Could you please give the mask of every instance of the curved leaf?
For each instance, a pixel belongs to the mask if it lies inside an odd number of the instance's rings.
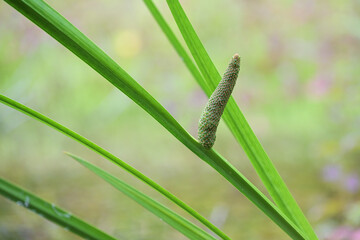
[[[113,186],[154,214],[177,230],[182,233],[190,239],[210,239],[215,240],[215,238],[210,235],[203,230],[158,202],[134,188],[117,178],[108,173],[103,170],[73,154],[66,153],[71,157],[84,166]]]

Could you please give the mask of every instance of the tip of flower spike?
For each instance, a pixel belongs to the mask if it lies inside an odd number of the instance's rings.
[[[234,55],[232,59],[232,63],[238,65],[240,65],[240,57],[238,53],[234,54]]]

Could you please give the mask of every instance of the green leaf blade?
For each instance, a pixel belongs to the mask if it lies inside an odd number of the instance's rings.
[[[12,201],[39,215],[72,232],[87,239],[98,240],[114,240],[117,239],[105,233],[70,213],[50,203],[27,191],[26,191],[12,183],[0,178],[0,194]]]
[[[145,175],[130,165],[126,163],[120,159],[96,144],[77,133],[49,118],[15,101],[0,94],[0,102],[29,116],[49,126],[63,134],[75,140],[109,160],[122,168],[157,191],[183,209],[210,229],[216,233],[220,233],[220,235],[223,235],[223,239],[230,239],[230,238],[200,214],[178,198],[174,195]]]
[[[183,47],[169,26],[155,5],[152,0],[144,0],[145,4],[167,38],[183,61],[186,66],[197,82],[203,89],[208,89],[208,92],[211,92],[210,88],[207,83],[203,78],[201,74],[196,66],[193,62],[192,60],[186,52],[185,48]]]
[[[116,188],[151,212],[186,236],[191,239],[210,239],[214,240],[216,239],[198,227],[179,215],[174,212],[153,199],[134,188],[117,178],[108,173],[103,170],[73,154],[66,153],[71,157],[97,175]]]

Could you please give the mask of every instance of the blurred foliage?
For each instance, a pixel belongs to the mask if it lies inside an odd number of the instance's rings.
[[[242,59],[240,76],[233,95],[282,176],[319,235],[320,239],[336,240],[345,239],[360,240],[360,195],[359,190],[360,158],[360,86],[358,65],[360,53],[360,1],[298,1],[282,0],[275,2],[267,0],[249,1],[195,1],[183,0],[183,6],[219,71],[223,72],[232,55],[237,51]],[[197,158],[143,111],[73,55],[9,6],[0,2],[0,92],[39,111],[96,142],[157,181],[219,226],[234,239],[287,239],[285,234],[212,169]],[[73,141],[22,114],[0,105],[0,175],[71,211],[120,239],[184,239],[181,235],[142,208],[114,190],[62,153],[68,151],[92,160],[103,168],[166,204],[166,201],[124,172]],[[196,136],[198,119],[206,102],[205,97],[141,1],[47,1],[102,48],[168,109],[189,132]],[[0,239],[77,239],[74,235],[0,197]],[[248,160],[224,124],[220,123],[215,149],[229,159],[246,176],[263,189]],[[165,1],[154,1],[178,34]],[[62,67],[62,71],[54,71],[54,66]]]

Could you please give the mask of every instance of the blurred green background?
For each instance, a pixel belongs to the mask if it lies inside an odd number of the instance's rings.
[[[197,1],[183,0],[181,3],[219,71],[223,72],[234,53],[238,52],[242,59],[240,76],[233,95],[265,149],[322,240],[360,240],[360,195],[359,191],[360,89],[360,1],[334,1],[249,0]],[[0,89],[1,93],[37,110],[92,140],[152,178],[197,210],[235,239],[289,239],[285,234],[249,201],[210,167],[195,156],[138,106],[70,52],[4,2],[0,2]],[[84,157],[178,211],[183,213],[139,181],[79,144],[44,125],[0,104],[0,175],[85,219],[89,222],[120,239],[184,239],[183,236],[62,153],[67,151]],[[198,120],[207,99],[159,28],[142,1],[52,1],[47,2],[68,19],[104,50],[162,104],[195,137]],[[81,239],[76,236],[5,199],[0,196],[0,239]],[[244,153],[222,121],[218,131],[215,148],[265,193],[264,188]],[[165,1],[156,0],[155,2],[180,38]]]

